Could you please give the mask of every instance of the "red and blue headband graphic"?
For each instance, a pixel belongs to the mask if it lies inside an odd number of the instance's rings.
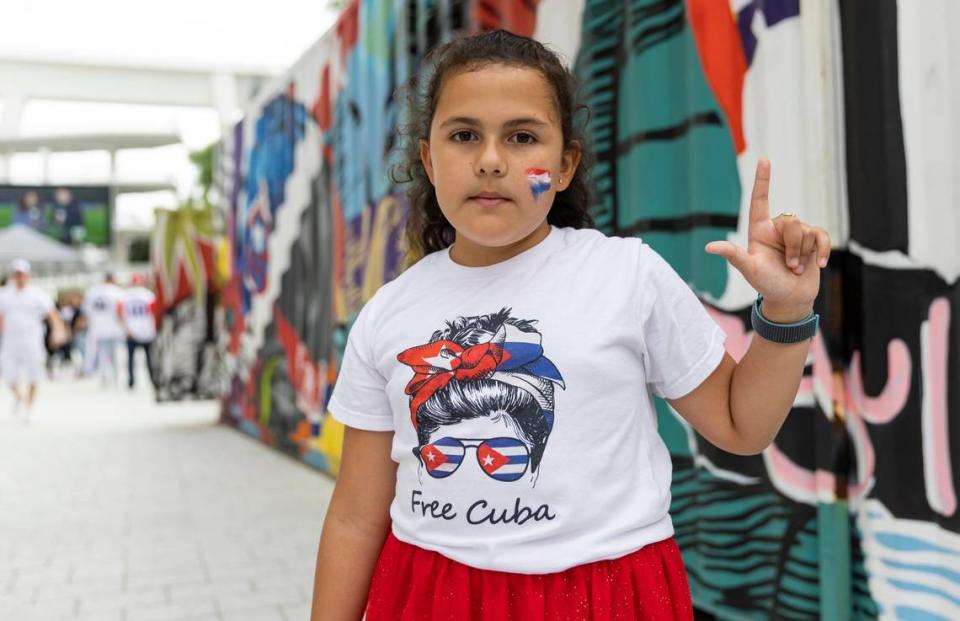
[[[446,339],[435,341],[407,349],[397,356],[398,361],[413,368],[415,374],[406,387],[405,392],[412,397],[410,404],[411,420],[417,426],[416,413],[435,393],[448,385],[450,381],[468,382],[483,379],[490,379],[503,382],[529,392],[537,401],[544,413],[548,428],[552,428],[554,412],[553,382],[564,388],[564,382],[556,366],[544,355],[539,332],[525,332],[505,322],[491,337],[489,341],[465,347]]]

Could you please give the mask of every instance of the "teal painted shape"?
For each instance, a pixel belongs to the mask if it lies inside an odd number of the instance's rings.
[[[659,398],[655,398],[655,406],[657,417],[658,430],[668,449],[672,455],[682,457],[692,458],[686,430],[676,416],[669,411],[669,407],[665,401]]]
[[[820,575],[821,605],[820,618],[824,621],[845,621],[851,618],[852,610],[851,550],[850,545],[850,517],[849,508],[846,502],[818,504],[818,527],[820,539],[819,552],[821,571]]]
[[[667,232],[648,232],[642,235],[642,239],[661,255],[675,271],[699,293],[708,295],[716,299],[722,296],[727,286],[727,269],[725,259],[707,253],[703,250],[706,244],[713,241],[726,239],[728,230],[712,227],[703,227],[684,232],[673,233]]]
[[[716,615],[718,619],[818,619],[820,602],[817,520],[812,510],[798,516],[795,505],[787,503],[766,484],[742,485],[721,479],[702,468],[694,468],[689,459],[675,457],[672,514],[677,538],[688,571],[692,595],[697,606]]]
[[[628,53],[624,69],[619,73],[617,119],[617,143],[620,154],[616,162],[617,230],[631,232],[639,221],[680,219],[693,215],[739,216],[741,192],[735,150],[729,130],[725,124],[706,124],[696,121],[708,115],[723,120],[723,113],[705,79],[691,31],[684,20],[682,31],[638,53]],[[703,248],[707,242],[726,238],[730,230],[699,226],[685,231],[638,233],[673,266],[678,273],[697,290],[716,298],[722,296],[727,284],[727,268],[725,259],[704,253]],[[635,26],[653,25],[640,20]]]
[[[608,234],[616,234],[615,210],[616,192],[614,177],[616,170],[616,135],[618,79],[622,64],[620,58],[625,52],[623,41],[624,25],[626,18],[624,5],[603,0],[587,0],[582,15],[581,42],[575,66],[575,72],[582,85],[581,96],[584,104],[589,107],[588,139],[597,158],[591,172],[596,194],[592,212],[597,228]]]

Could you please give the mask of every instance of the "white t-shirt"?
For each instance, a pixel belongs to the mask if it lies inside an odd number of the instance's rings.
[[[156,326],[153,311],[153,306],[156,300],[154,293],[145,287],[135,286],[124,290],[123,309],[123,323],[131,336],[136,340],[142,342],[149,342],[154,340],[156,336]]]
[[[3,317],[3,336],[2,343],[3,347],[43,345],[43,319],[55,305],[52,299],[44,290],[30,284],[19,290],[15,285],[7,285],[0,293],[0,313]]]
[[[86,315],[88,324],[88,334],[93,338],[120,338],[125,335],[118,315],[123,299],[123,290],[115,284],[103,283],[89,288],[84,295],[83,310]]]
[[[724,355],[725,336],[690,289],[657,253],[637,239],[610,238],[597,231],[553,228],[545,240],[513,258],[491,266],[472,268],[453,263],[448,250],[432,253],[380,289],[360,313],[350,333],[329,409],[335,418],[354,428],[395,432],[391,456],[398,463],[396,493],[390,512],[396,538],[474,567],[521,573],[548,573],[599,560],[616,558],[673,535],[669,514],[672,465],[668,451],[656,431],[656,416],[650,392],[671,399],[688,394],[713,372]]]

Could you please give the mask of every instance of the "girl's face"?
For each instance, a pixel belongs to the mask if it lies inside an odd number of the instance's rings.
[[[540,241],[549,228],[546,219],[556,193],[569,186],[580,158],[579,146],[564,150],[562,133],[552,87],[538,70],[493,63],[478,70],[452,73],[444,78],[430,130],[429,141],[421,140],[421,158],[430,180],[434,186],[441,211],[456,231],[456,244],[460,257],[483,255],[485,250],[524,245],[524,240]]]

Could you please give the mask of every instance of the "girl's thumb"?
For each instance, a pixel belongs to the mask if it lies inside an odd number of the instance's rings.
[[[716,241],[708,243],[705,247],[705,251],[710,254],[718,255],[726,259],[738,270],[742,272],[747,255],[746,251],[742,248],[728,241]]]

